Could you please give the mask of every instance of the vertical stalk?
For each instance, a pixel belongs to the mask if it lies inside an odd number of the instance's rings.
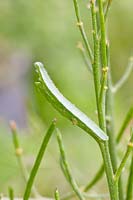
[[[109,151],[109,147],[108,147],[109,145],[107,140],[106,142],[102,143],[99,144],[102,154],[103,157],[105,170],[107,178],[109,189],[111,200],[119,200],[118,187],[117,181],[116,183],[114,180],[114,175],[111,161]]]
[[[95,0],[91,0],[90,2],[91,8],[92,22],[93,32],[93,36],[94,52],[94,61],[92,65],[93,69],[93,75],[95,91],[96,99],[97,110],[98,112],[99,125],[102,127],[102,116],[100,111],[99,102],[99,98],[100,84],[100,80],[99,63],[99,42],[98,35],[97,22],[96,13]]]
[[[94,59],[93,70],[95,89],[96,97],[98,113],[99,124],[102,129],[106,132],[106,123],[105,110],[106,106],[105,105],[106,97],[106,93],[107,85],[106,87],[107,82],[108,62],[107,56],[106,41],[105,22],[104,18],[103,5],[102,0],[98,0],[99,14],[100,23],[101,39],[101,53],[102,73],[102,78],[101,85],[100,94],[99,98],[98,98],[100,82],[98,82],[99,74],[98,70],[99,64],[99,42],[98,37],[97,22],[95,10],[95,0],[91,0],[91,8],[92,18],[93,30],[94,50]],[[102,154],[104,162],[108,183],[110,194],[111,200],[119,200],[118,187],[117,183],[114,182],[114,175],[112,163],[110,156],[109,147],[109,143],[107,142],[100,144],[100,147]],[[99,85],[97,85],[98,83],[99,83]]]
[[[99,16],[100,25],[101,41],[101,56],[102,72],[101,89],[100,88],[99,104],[101,113],[103,121],[101,129],[102,128],[106,133],[106,128],[105,111],[105,103],[106,91],[107,87],[106,85],[107,79],[107,75],[108,69],[107,62],[106,45],[106,36],[105,23],[103,7],[103,2],[102,0],[98,0]]]
[[[115,173],[117,169],[117,162],[116,149],[116,145],[117,141],[115,140],[114,131],[114,115],[113,111],[114,105],[114,95],[111,89],[112,89],[112,81],[110,67],[110,57],[109,48],[109,44],[107,41],[107,60],[109,68],[108,78],[107,83],[108,88],[107,92],[106,103],[106,121],[107,131],[107,135],[108,135],[110,140],[109,141],[109,150],[112,163],[113,171]],[[124,198],[123,194],[122,181],[120,176],[118,187],[119,191],[119,197],[121,200],[125,199]]]
[[[90,59],[91,63],[93,59],[92,51],[91,53],[91,48],[88,41],[87,36],[84,29],[83,23],[81,19],[79,6],[78,5],[78,1],[77,0],[73,0],[75,11],[76,16],[77,20],[77,24],[78,26],[83,40],[88,53],[88,55]]]
[[[128,179],[127,190],[126,200],[132,200],[133,198],[133,152],[132,154],[132,158],[131,162],[130,171]]]

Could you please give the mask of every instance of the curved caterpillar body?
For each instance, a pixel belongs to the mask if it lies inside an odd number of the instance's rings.
[[[89,118],[74,105],[62,95],[53,82],[49,76],[42,63],[38,62],[36,62],[35,65],[36,71],[38,74],[38,83],[37,81],[38,86],[41,91],[46,97],[49,102],[64,116],[70,120],[71,120],[73,124],[78,126],[91,135],[97,142],[106,141],[108,140],[108,136],[100,129],[96,123]]]

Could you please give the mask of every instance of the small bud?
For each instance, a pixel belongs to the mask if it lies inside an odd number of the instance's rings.
[[[16,149],[16,154],[17,156],[21,156],[23,153],[23,149],[19,147],[19,148]]]
[[[83,26],[83,22],[81,21],[82,22],[77,22],[77,26]]]
[[[109,69],[108,67],[103,67],[102,69],[103,73],[107,73]]]

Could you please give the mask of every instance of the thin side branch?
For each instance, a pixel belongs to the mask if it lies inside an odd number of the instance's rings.
[[[79,41],[77,45],[77,47],[80,51],[80,52],[85,64],[86,65],[88,70],[92,73],[92,67],[90,62],[88,58],[85,50],[83,46],[82,42]]]
[[[119,143],[124,133],[124,132],[128,125],[130,121],[133,117],[133,107],[131,107],[128,112],[124,120],[124,122],[123,122],[121,127],[118,133],[116,140],[117,143]]]
[[[127,160],[133,149],[133,129],[131,129],[131,138],[128,144],[127,149],[123,158],[114,176],[115,183],[116,182],[119,180],[119,179],[121,175],[122,171],[125,166]]]
[[[108,0],[106,8],[104,15],[105,21],[106,21],[108,14],[109,11],[111,6],[112,0]]]
[[[132,56],[129,60],[129,63],[125,71],[123,76],[122,77],[115,85],[112,89],[112,92],[115,93],[123,86],[128,79],[131,74],[133,70],[133,58]]]
[[[128,179],[127,189],[126,200],[132,200],[133,198],[133,152],[132,154],[132,158],[130,167],[130,171]]]
[[[104,171],[104,165],[102,164],[94,177],[85,187],[84,190],[84,192],[86,192],[95,185],[102,176]]]
[[[25,182],[26,183],[27,183],[29,175],[28,171],[27,170],[23,161],[23,157],[22,159],[23,153],[23,149],[21,147],[18,136],[17,132],[17,128],[16,123],[15,121],[10,121],[10,126],[12,134],[12,138],[15,151],[15,152],[19,166],[20,166],[21,173]],[[33,183],[32,192],[33,196],[36,197],[40,196],[37,191],[36,187],[35,187]]]
[[[66,158],[66,155],[64,147],[62,140],[62,137],[60,132],[59,129],[56,129],[57,133],[57,139],[58,143],[61,156],[64,167],[65,172],[67,175],[67,180],[70,184],[73,189],[79,198],[80,200],[84,200],[84,197],[81,192],[75,180],[72,175],[68,162]]]
[[[77,26],[78,26],[83,40],[88,53],[88,55],[90,59],[91,62],[93,62],[93,57],[91,48],[88,41],[87,36],[84,29],[83,23],[81,19],[79,5],[78,6],[78,1],[77,0],[73,0],[75,11],[76,16],[77,20]]]

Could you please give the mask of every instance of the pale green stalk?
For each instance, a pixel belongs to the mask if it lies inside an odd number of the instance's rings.
[[[95,175],[93,179],[92,177],[92,180],[85,186],[84,191],[85,192],[87,192],[91,187],[92,189],[92,185],[93,187],[98,181],[98,179],[99,181],[102,176],[104,171],[104,166],[103,163]]]
[[[129,60],[128,66],[127,67],[125,71],[123,76],[121,78],[115,85],[112,89],[112,92],[116,93],[123,85],[128,79],[131,74],[133,71],[133,58],[132,56]]]
[[[126,162],[129,156],[133,150],[133,132],[132,130],[131,135],[132,133],[131,138],[128,144],[127,149],[123,158],[116,172],[114,178],[116,183],[117,182],[118,182],[120,176],[124,167],[125,167]]]
[[[114,112],[113,114],[114,106],[114,94],[112,92],[112,81],[110,65],[110,57],[109,46],[109,42],[106,43],[107,49],[107,58],[109,70],[108,75],[107,85],[108,87],[107,91],[106,104],[106,118],[107,134],[109,137],[110,138],[109,143],[109,147],[110,155],[112,163],[113,171],[115,173],[117,169],[117,161],[116,148],[116,144],[118,144],[116,140],[115,141],[114,128]],[[119,192],[119,196],[120,200],[124,200],[123,189],[122,183],[122,179],[120,177],[118,186]]]
[[[110,156],[109,149],[109,145],[107,140],[106,142],[102,143],[99,144],[102,154],[104,163],[104,166],[108,182],[108,184],[110,195],[111,200],[119,200],[118,188],[118,184],[114,181],[114,175],[111,161]]]
[[[94,194],[96,193],[92,194],[94,193],[87,194],[89,193],[82,192],[82,193],[85,198],[90,200],[93,199],[99,200],[103,199],[107,200],[105,199],[109,198],[109,194]],[[71,193],[69,193],[61,197],[61,200],[67,200],[72,198],[76,196],[75,195],[72,191]]]
[[[100,83],[100,79],[99,62],[99,43],[98,34],[97,25],[96,12],[95,1],[93,0],[90,1],[91,8],[92,22],[93,32],[93,36],[94,52],[94,61],[92,65],[93,67],[93,75],[95,91],[96,99],[97,108],[98,114],[99,124],[102,129],[103,120],[99,105],[99,99]]]
[[[88,53],[88,55],[90,59],[91,63],[93,61],[93,57],[92,53],[91,48],[88,41],[87,36],[84,29],[83,23],[81,19],[79,5],[78,6],[78,1],[77,0],[73,0],[75,11],[76,16],[77,20],[77,26],[78,26],[83,40]]]
[[[59,147],[62,160],[62,162],[64,166],[65,173],[67,174],[67,181],[68,181],[75,192],[80,200],[84,200],[84,195],[83,197],[82,193],[79,188],[72,174],[67,160],[65,151],[64,146],[62,141],[62,137],[60,132],[59,129],[56,129],[57,133],[57,139]]]
[[[77,47],[80,51],[82,57],[86,66],[87,66],[87,69],[90,70],[88,71],[92,73],[92,68],[90,60],[89,60],[85,50],[83,46],[82,42],[79,41],[77,45]]]
[[[121,139],[124,133],[124,132],[128,125],[130,121],[133,117],[133,107],[131,107],[128,112],[124,120],[124,122],[123,122],[121,127],[119,131],[116,139],[116,140],[118,144]]]
[[[103,7],[103,2],[102,0],[98,0],[99,16],[100,26],[101,42],[101,57],[102,71],[102,75],[101,86],[99,98],[99,104],[102,117],[102,127],[101,127],[106,133],[106,128],[105,111],[105,104],[107,84],[107,76],[108,68],[107,63],[108,65],[107,60],[106,43],[106,34],[105,23]]]
[[[112,0],[108,0],[106,8],[104,15],[105,21],[106,21],[108,14],[109,11],[111,6]]]
[[[10,126],[12,134],[13,144],[14,146],[17,159],[21,172],[22,175],[24,179],[25,183],[27,183],[29,175],[28,171],[27,170],[23,161],[22,154],[23,156],[23,150],[20,145],[18,136],[17,131],[17,129],[15,121],[10,121]],[[36,197],[40,195],[38,194],[37,190],[33,184],[32,188],[32,192],[33,196],[34,196]]]

